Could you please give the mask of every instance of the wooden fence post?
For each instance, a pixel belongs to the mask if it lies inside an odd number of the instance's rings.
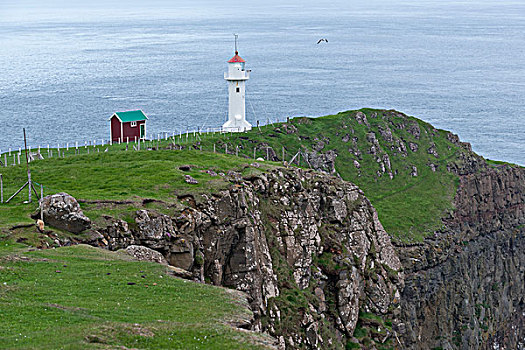
[[[283,145],[282,150],[282,154],[283,166],[285,162],[285,150]]]
[[[3,203],[3,177],[1,173],[0,176],[0,203]]]
[[[256,147],[254,147],[253,154],[254,161],[256,158]]]
[[[236,156],[238,156],[238,146],[236,146]]]
[[[213,147],[213,153],[216,153],[216,146],[214,142]]]

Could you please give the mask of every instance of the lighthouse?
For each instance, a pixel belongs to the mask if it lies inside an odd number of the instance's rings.
[[[251,124],[246,121],[245,108],[245,83],[249,78],[250,71],[245,69],[245,60],[240,57],[237,50],[237,35],[235,35],[235,54],[228,62],[228,72],[224,73],[224,78],[228,83],[229,103],[228,116],[228,120],[222,127],[224,131],[235,132],[241,132],[249,130],[252,128]]]

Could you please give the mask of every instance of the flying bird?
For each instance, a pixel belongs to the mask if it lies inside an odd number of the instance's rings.
[[[328,43],[328,40],[326,38],[322,38],[318,40],[317,44],[319,44],[324,41],[324,42]]]

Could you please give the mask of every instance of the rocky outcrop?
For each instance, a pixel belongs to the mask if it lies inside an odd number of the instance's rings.
[[[330,150],[324,153],[320,153],[314,150],[310,152],[304,152],[304,159],[310,168],[319,171],[325,172],[329,174],[336,174],[335,162],[336,160],[337,154],[334,150]]]
[[[74,233],[79,233],[90,228],[91,222],[89,218],[84,215],[77,200],[72,196],[66,193],[57,193],[43,198],[40,203],[43,213],[44,221],[46,224],[59,229]],[[35,219],[40,217],[40,212],[33,214]]]
[[[112,250],[135,244],[148,247],[162,254],[170,264],[194,279],[233,288],[248,293],[254,316],[252,329],[266,332],[279,339],[282,347],[293,348],[343,348],[355,330],[362,312],[375,314],[394,324],[398,322],[400,294],[404,280],[400,261],[370,202],[356,186],[336,178],[298,169],[277,169],[269,173],[236,180],[231,188],[198,201],[185,201],[189,204],[173,216],[142,210],[137,211],[133,224],[117,220],[100,230]],[[394,338],[390,330],[385,329],[376,335],[378,341],[392,342]]]

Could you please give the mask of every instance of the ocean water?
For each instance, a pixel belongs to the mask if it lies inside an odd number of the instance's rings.
[[[486,157],[525,165],[525,2],[508,0],[442,1],[372,1],[336,0],[325,3],[321,1],[245,1],[239,2],[199,1],[93,1],[0,0],[0,150],[23,146],[22,128],[26,128],[30,146],[109,139],[109,116],[118,110],[143,109],[149,117],[148,134],[222,125],[227,115],[227,85],[223,78],[228,59],[233,55],[233,33],[239,33],[239,50],[252,72],[247,85],[247,118],[250,122],[283,120],[288,116],[320,116],[363,107],[396,109],[458,134],[462,140],[471,142],[475,151]],[[315,44],[319,38],[327,38],[329,43]]]

